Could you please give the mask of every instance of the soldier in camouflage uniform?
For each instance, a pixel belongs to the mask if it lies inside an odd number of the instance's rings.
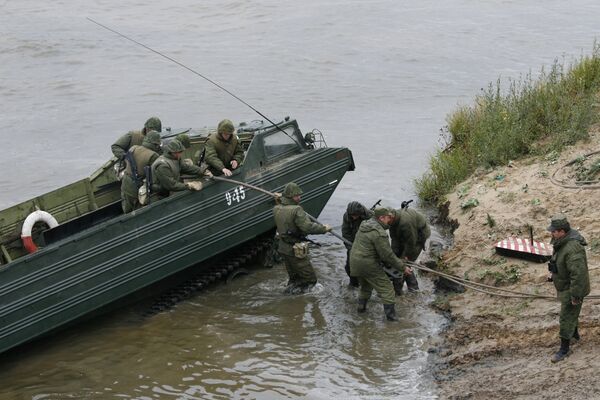
[[[177,140],[183,145],[185,149],[191,148],[190,147],[191,145],[190,136],[184,133],[180,133],[174,138]]]
[[[194,165],[190,165],[182,161],[181,155],[185,148],[178,140],[174,139],[167,145],[166,154],[161,155],[152,165],[152,194],[160,199],[168,196],[172,192],[186,190],[202,190],[202,183],[198,181],[188,182],[184,183],[180,181],[180,177],[181,173],[200,176],[211,176],[205,164],[201,167]]]
[[[132,146],[128,152],[131,158],[135,164],[137,176],[134,176],[133,169],[128,156],[126,159],[126,166],[121,184],[121,188],[122,206],[124,213],[128,213],[140,207],[138,199],[138,190],[145,176],[145,172],[144,168],[151,165],[159,156],[158,152],[161,150],[161,137],[159,133],[155,131],[150,131],[144,138],[141,146],[137,145]]]
[[[297,184],[291,182],[286,185],[282,194],[281,203],[274,207],[273,212],[278,234],[278,251],[284,262],[289,278],[287,293],[292,293],[298,291],[306,291],[317,282],[317,277],[309,259],[307,243],[304,237],[309,234],[323,234],[332,230],[330,226],[312,222],[300,205],[302,191]]]
[[[153,130],[160,133],[162,129],[162,125],[160,119],[156,117],[151,117],[146,122],[143,129],[140,131],[130,131],[118,139],[111,147],[114,156],[121,161],[129,149],[134,145],[142,145],[144,137],[147,133]]]
[[[425,217],[415,210],[406,208],[394,210],[395,220],[390,226],[391,245],[395,255],[401,258],[414,262],[425,248],[425,244],[431,233],[430,228]],[[393,278],[392,281],[396,295],[401,295],[403,286],[406,280],[408,291],[419,291],[419,286],[414,272],[409,267],[410,274],[403,274],[403,278]]]
[[[364,221],[372,217],[372,212],[360,203],[352,200],[347,206],[347,209],[343,216],[342,233],[343,238],[350,242],[354,242],[356,234],[358,231],[360,224]],[[345,271],[349,277],[351,287],[359,287],[358,279],[350,274],[350,252],[352,245],[344,242],[344,244],[347,250],[347,255],[345,267]]]
[[[358,313],[366,312],[366,306],[374,288],[383,302],[385,317],[391,321],[396,321],[395,302],[394,290],[391,282],[382,267],[383,263],[403,273],[407,270],[404,261],[395,256],[390,246],[387,230],[394,217],[393,211],[384,207],[379,207],[374,210],[374,216],[361,224],[355,238],[350,254],[350,262],[351,274],[359,279],[360,289],[358,300]]]
[[[206,161],[209,166],[211,172],[215,175],[220,175],[231,176],[233,170],[239,167],[244,157],[244,152],[238,137],[234,133],[234,126],[231,120],[225,119],[218,123],[217,134],[209,137],[205,145],[206,152],[205,155]]]
[[[562,213],[551,218],[551,224],[548,228],[552,235],[553,255],[548,267],[551,274],[548,279],[552,280],[557,291],[557,296],[561,303],[559,336],[561,340],[560,350],[552,357],[551,362],[557,362],[563,360],[569,353],[570,342],[572,338],[579,341],[578,320],[584,297],[590,293],[590,286],[586,254],[584,246],[588,244],[579,232],[571,228],[567,219]]]

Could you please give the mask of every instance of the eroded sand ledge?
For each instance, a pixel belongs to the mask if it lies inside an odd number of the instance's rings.
[[[543,399],[596,399],[600,392],[600,300],[585,300],[580,319],[581,341],[572,346],[573,353],[563,362],[553,365],[549,359],[559,348],[558,327],[559,302],[544,300],[505,299],[468,290],[462,294],[455,294],[439,299],[438,305],[449,313],[452,322],[444,333],[433,357],[441,398],[460,399],[505,399],[520,398]],[[549,242],[551,237],[546,231],[551,215],[561,211],[568,216],[572,227],[579,230],[588,242],[587,251],[592,294],[600,294],[600,190],[568,189],[553,184],[549,178],[559,167],[580,156],[600,149],[600,126],[593,126],[589,140],[567,148],[559,157],[551,154],[544,157],[527,158],[492,171],[481,171],[459,185],[449,197],[449,219],[460,224],[454,232],[454,245],[442,257],[451,274],[524,292],[548,295],[556,295],[553,284],[546,281],[547,265],[495,255],[493,244],[508,236],[529,237],[527,225],[533,225],[535,240]],[[464,210],[461,203],[477,198],[478,206]],[[562,169],[555,177],[567,180],[573,169]],[[509,282],[516,275],[520,275],[516,283]]]

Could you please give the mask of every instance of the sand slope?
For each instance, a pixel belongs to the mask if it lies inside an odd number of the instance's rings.
[[[600,398],[600,300],[585,300],[580,319],[581,342],[572,346],[573,353],[563,362],[553,365],[549,359],[559,348],[558,327],[559,302],[539,300],[505,299],[468,290],[463,294],[451,295],[446,305],[453,322],[443,336],[443,341],[434,356],[438,361],[436,372],[442,398],[497,399],[521,398],[526,399],[581,399]],[[600,294],[600,190],[569,189],[552,184],[550,177],[558,170],[555,178],[572,184],[576,167],[558,168],[577,157],[600,149],[600,125],[590,131],[590,140],[568,148],[559,156],[552,154],[542,157],[524,159],[493,171],[480,171],[457,187],[449,197],[449,219],[460,225],[454,232],[454,245],[443,257],[453,274],[482,282],[531,293],[555,295],[553,284],[546,282],[547,265],[496,255],[492,246],[498,241],[509,236],[529,237],[528,225],[533,225],[535,239],[549,243],[551,236],[546,230],[551,215],[561,211],[568,216],[572,227],[579,230],[589,243],[587,248],[592,294]],[[467,210],[460,207],[472,198],[480,204]],[[516,284],[509,282],[518,276]]]

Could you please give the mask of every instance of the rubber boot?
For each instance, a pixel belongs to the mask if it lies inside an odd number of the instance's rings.
[[[569,353],[569,348],[570,340],[561,338],[561,345],[559,351],[555,353],[551,360],[554,363],[559,362],[566,358]]]
[[[387,320],[390,321],[398,321],[395,310],[395,305],[393,304],[384,304],[383,306],[384,308],[384,312]]]
[[[345,266],[345,270],[349,278],[349,286],[353,288],[358,288],[359,286],[358,278],[354,276],[351,276],[349,261],[349,251]]]
[[[366,312],[367,301],[369,301],[366,299],[358,299],[358,306],[357,311],[358,313],[362,313]]]
[[[393,278],[391,279],[394,289],[396,297],[397,296],[401,296],[404,283],[404,277],[400,278]]]
[[[405,274],[405,279],[407,286],[409,292],[415,292],[419,291],[419,287],[418,282],[416,276],[413,271],[413,273],[406,275]]]

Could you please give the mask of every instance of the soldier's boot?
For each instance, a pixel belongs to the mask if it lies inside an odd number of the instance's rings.
[[[572,337],[577,343],[580,339],[580,336],[578,331],[578,327],[576,327],[573,335]]]
[[[369,299],[358,299],[358,305],[357,312],[360,313],[365,313],[368,300]]]
[[[560,362],[561,361],[568,356],[569,352],[569,350],[570,340],[561,338],[561,345],[559,351],[555,353],[551,360],[552,363]]]
[[[404,283],[404,277],[400,278],[391,278],[394,289],[394,291],[396,296],[401,296]]]
[[[387,320],[390,321],[398,321],[395,310],[395,305],[393,304],[385,304],[383,305],[384,309],[384,312]]]
[[[415,292],[419,291],[419,287],[418,282],[416,276],[414,272],[410,274],[405,276],[405,280],[407,284],[408,291],[411,292]]]

